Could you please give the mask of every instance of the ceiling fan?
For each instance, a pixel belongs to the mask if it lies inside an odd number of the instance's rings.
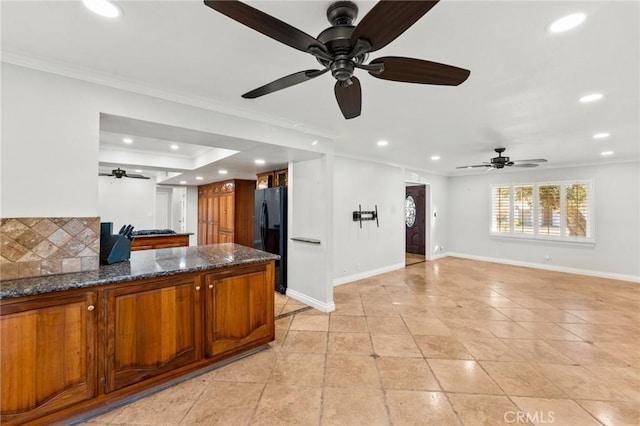
[[[207,6],[263,34],[289,46],[314,56],[322,66],[322,69],[310,69],[290,74],[244,94],[243,98],[256,98],[315,78],[329,71],[336,80],[334,91],[337,102],[344,117],[350,119],[360,115],[362,99],[360,81],[353,75],[356,68],[363,69],[376,78],[401,82],[438,85],[456,86],[464,82],[470,74],[469,70],[434,62],[413,58],[389,56],[377,58],[366,64],[368,54],[384,47],[398,37],[440,1],[379,1],[356,26],[352,25],[358,14],[358,7],[352,1],[337,1],[330,5],[327,11],[327,18],[332,26],[321,32],[316,38],[276,18],[237,0],[204,0]]]
[[[524,168],[536,167],[540,164],[548,161],[545,159],[512,160],[510,158],[502,155],[506,148],[495,148],[494,151],[499,155],[490,159],[490,162],[485,162],[482,164],[456,167],[457,169],[474,168],[486,168],[487,170],[496,169],[501,169],[505,167],[526,167]]]
[[[112,176],[118,179],[120,179],[124,177],[128,178],[143,179],[150,179],[150,177],[148,177],[138,174],[129,174],[124,170],[123,170],[119,168],[112,170],[112,172],[110,173],[99,173],[99,176]]]

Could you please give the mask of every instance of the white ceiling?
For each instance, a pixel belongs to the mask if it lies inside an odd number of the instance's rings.
[[[236,114],[335,139],[336,153],[380,160],[448,175],[478,172],[454,169],[458,166],[481,163],[493,156],[493,148],[504,146],[512,159],[547,158],[540,168],[636,160],[640,159],[640,3],[633,1],[442,1],[395,41],[369,57],[406,56],[440,62],[472,70],[469,79],[459,87],[417,85],[378,80],[357,69],[363,92],[362,116],[345,121],[332,94],[334,81],[329,74],[299,85],[250,101],[239,95],[278,78],[304,69],[321,68],[313,57],[272,40],[206,7],[201,1],[118,1],[125,14],[115,22],[93,15],[78,1],[2,1],[2,57],[4,61],[97,76],[104,82],[126,82],[130,87],[153,88],[201,104],[205,102]],[[212,135],[199,135],[198,143],[187,128],[169,133],[161,126],[140,125],[138,148],[178,143],[198,145],[189,149],[233,148],[241,151],[207,167],[184,171],[183,178],[206,173],[206,180],[220,180],[216,169],[224,167],[245,178],[259,170],[252,160],[259,155],[281,166],[291,159],[309,159],[315,154],[238,140],[232,145]],[[329,25],[324,14],[331,1],[250,1],[246,2],[314,36]],[[585,12],[588,19],[578,28],[558,35],[545,30],[553,20],[574,12]],[[113,148],[120,134],[126,135],[126,125],[102,128],[101,147]],[[605,94],[601,102],[580,104],[578,98],[593,91]],[[375,2],[357,1],[361,19]],[[591,138],[598,131],[612,134],[602,141]],[[390,142],[384,149],[375,145],[381,138]],[[186,146],[178,155],[195,158],[203,155],[186,154]],[[173,152],[151,152],[156,156],[170,157]],[[599,153],[609,149],[616,153],[606,158]]]

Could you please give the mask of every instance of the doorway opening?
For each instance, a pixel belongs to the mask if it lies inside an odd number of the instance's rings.
[[[430,197],[428,185],[422,184],[416,184],[407,182],[405,189],[405,266],[408,266],[426,261],[426,254],[428,251],[429,239],[427,234],[429,230],[426,219],[429,208],[428,204]]]
[[[156,197],[155,229],[170,229],[179,233],[186,233],[186,217],[187,213],[186,198],[186,187],[156,186]]]

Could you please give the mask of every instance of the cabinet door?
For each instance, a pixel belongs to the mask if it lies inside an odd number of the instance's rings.
[[[231,232],[220,231],[218,234],[218,243],[222,244],[223,243],[233,243],[234,241],[234,234],[235,233]]]
[[[208,216],[208,221],[211,223],[219,223],[218,213],[219,207],[219,196],[213,196],[209,199]]]
[[[205,333],[206,339],[205,348],[207,357],[214,357],[224,354],[230,354],[271,341],[274,337],[274,266],[272,262],[268,264],[254,265],[206,275],[206,298]]]
[[[96,392],[96,348],[97,312],[94,308],[96,300],[95,291],[73,295],[60,296],[20,303],[5,303],[0,308],[0,336],[2,348],[0,352],[1,376],[0,403],[1,411],[0,424],[19,424],[93,397]]]
[[[193,362],[201,358],[202,311],[201,311],[199,278],[191,276],[148,281],[144,283],[105,291],[107,355],[106,364],[106,392],[110,392]]]
[[[233,232],[234,228],[234,196],[235,195],[231,194],[220,196],[219,212],[220,222],[220,231],[229,232]]]

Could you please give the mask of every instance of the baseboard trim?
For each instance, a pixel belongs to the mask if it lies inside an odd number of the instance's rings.
[[[332,300],[330,303],[326,303],[319,301],[304,294],[291,289],[287,287],[286,294],[287,296],[298,301],[314,308],[322,312],[328,313],[335,311],[335,304]]]
[[[577,268],[567,267],[556,265],[551,265],[529,262],[518,261],[506,259],[487,257],[455,252],[449,252],[444,255],[451,257],[456,257],[474,260],[525,267],[580,275],[592,276],[602,278],[626,281],[637,283],[640,283],[640,276],[622,274],[600,271],[589,270]]]
[[[447,257],[450,255],[447,253],[440,253],[433,255],[429,260],[436,260]]]
[[[333,280],[333,286],[336,286],[367,278],[378,275],[384,273],[404,268],[405,266],[404,262],[372,270],[361,272],[343,277],[340,277]]]

